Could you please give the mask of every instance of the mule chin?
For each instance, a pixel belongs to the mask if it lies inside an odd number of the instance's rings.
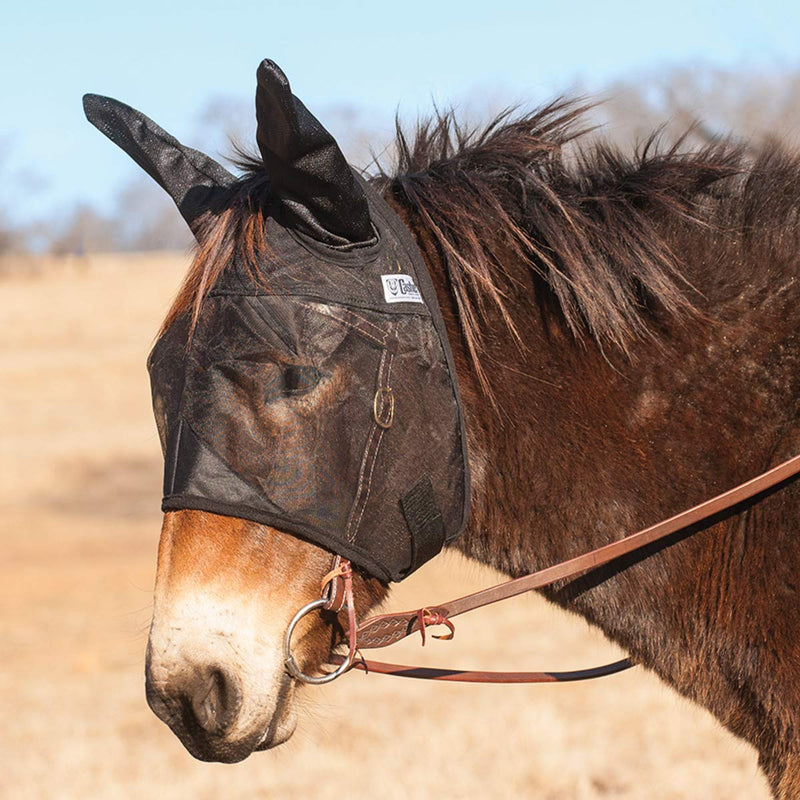
[[[295,732],[297,725],[297,713],[292,705],[281,718],[276,726],[270,726],[262,741],[256,746],[255,751],[263,751],[271,749],[283,744],[289,740]]]
[[[209,736],[203,732],[186,729],[180,730],[174,726],[170,726],[186,749],[194,758],[205,762],[228,763],[238,763],[254,753],[274,748],[288,741],[296,731],[297,717],[293,710],[281,716],[277,724],[271,722],[263,734],[251,736],[243,740],[230,741],[223,737]]]

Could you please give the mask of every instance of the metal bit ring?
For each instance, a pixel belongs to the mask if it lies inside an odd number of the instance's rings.
[[[335,671],[319,676],[310,676],[302,672],[291,654],[291,641],[294,630],[302,618],[314,610],[324,607],[328,601],[324,598],[320,598],[309,603],[301,608],[293,617],[287,629],[284,640],[284,665],[288,673],[293,677],[302,682],[315,685],[327,684],[339,677],[350,669],[352,665],[352,657],[346,659],[339,665]]]

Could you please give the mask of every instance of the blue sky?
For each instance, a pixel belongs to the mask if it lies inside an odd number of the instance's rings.
[[[363,108],[378,121],[389,122],[397,107],[406,116],[476,93],[503,92],[503,97],[538,102],[573,86],[599,91],[613,81],[684,65],[777,70],[800,68],[800,6],[775,0],[654,3],[584,0],[565,3],[506,0],[446,2],[301,2],[174,0],[128,2],[13,0],[5,5],[0,31],[0,144],[8,155],[0,167],[2,205],[8,205],[11,192],[18,218],[57,212],[80,200],[106,204],[133,174],[134,166],[83,119],[80,96],[88,91],[111,95],[139,108],[189,145],[198,134],[198,115],[209,97],[222,95],[253,96],[256,64],[265,56],[273,59],[286,71],[295,92],[314,112],[339,104]]]

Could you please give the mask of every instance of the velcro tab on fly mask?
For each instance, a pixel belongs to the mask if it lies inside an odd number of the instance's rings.
[[[149,359],[154,409],[165,457],[163,510],[196,509],[258,521],[307,540],[346,558],[382,580],[400,580],[436,554],[464,528],[469,513],[469,480],[463,415],[449,343],[431,279],[412,234],[382,198],[348,166],[334,139],[291,92],[287,79],[273,62],[263,61],[257,73],[257,138],[268,183],[267,200],[257,212],[267,246],[258,255],[257,271],[234,256],[204,300],[194,331],[187,311],[158,340]],[[185,147],[137,111],[107,98],[87,96],[85,106],[88,119],[137,161],[169,194],[197,234],[199,217],[241,207],[254,176],[237,179],[209,157]]]

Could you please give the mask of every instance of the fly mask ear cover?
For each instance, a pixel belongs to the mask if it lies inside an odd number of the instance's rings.
[[[279,213],[285,198],[270,176],[275,208],[263,213],[268,251],[260,255],[258,275],[235,259],[222,274],[205,301],[192,337],[186,313],[159,338],[149,358],[154,408],[165,458],[163,510],[196,509],[258,521],[305,539],[342,556],[381,580],[400,580],[436,554],[465,527],[469,510],[469,480],[463,414],[449,342],[427,267],[409,230],[378,194],[348,168],[342,193],[355,208],[352,218],[368,211],[371,241],[333,247],[317,231],[334,229],[321,207],[292,193],[292,214]],[[238,190],[231,175],[206,156],[183,146],[140,113],[108,98],[89,97],[85,100],[88,118],[127,152],[169,192],[190,224],[202,213],[197,197],[224,209],[224,195]],[[323,139],[326,152],[344,160],[331,137],[290,92],[288,83],[274,64],[264,61],[259,70],[259,91],[266,74],[269,91],[284,93],[272,109],[268,96],[259,107],[259,145],[269,148],[263,116],[292,110],[296,119],[274,119],[291,135]],[[316,159],[306,170],[323,169],[328,183],[336,170]],[[307,154],[316,142],[294,142],[294,150]]]

